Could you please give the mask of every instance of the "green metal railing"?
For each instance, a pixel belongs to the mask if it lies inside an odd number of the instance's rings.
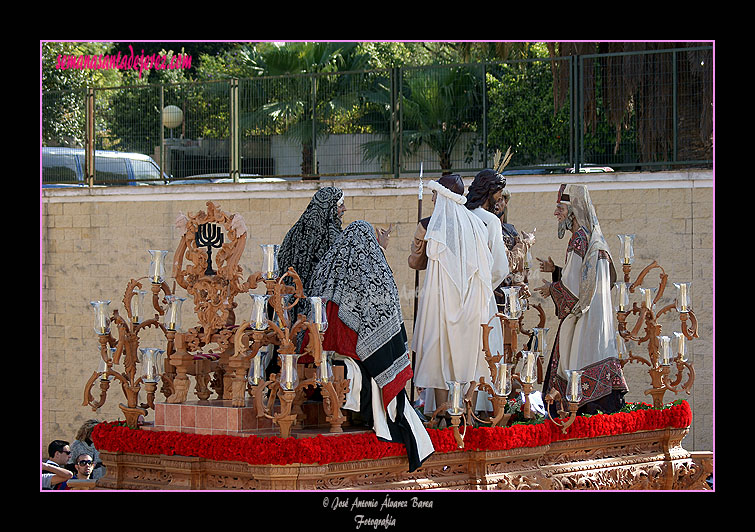
[[[489,166],[496,150],[511,147],[515,153],[508,170],[543,173],[596,166],[628,171],[712,165],[712,46],[695,48],[479,63],[286,76],[50,92],[42,93],[43,147],[67,146],[67,162],[60,162],[60,149],[43,149],[43,184],[59,183],[110,184],[157,183],[223,179],[235,181],[249,177],[305,178],[416,175],[421,165],[428,176],[451,170],[469,175]],[[153,172],[111,172],[112,152],[150,155]],[[181,122],[165,128],[162,112],[168,105],[181,109]]]

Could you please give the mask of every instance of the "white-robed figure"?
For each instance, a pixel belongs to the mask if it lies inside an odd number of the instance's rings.
[[[555,215],[558,221],[558,237],[562,238],[567,230],[573,233],[568,243],[564,268],[556,267],[550,257],[546,260],[538,259],[541,263],[541,271],[553,273],[552,282],[535,289],[544,296],[552,298],[560,321],[542,388],[545,396],[554,386],[565,398],[568,369],[582,371],[582,396],[580,413],[613,413],[624,405],[623,396],[628,390],[617,354],[611,288],[617,277],[608,246],[603,235],[586,185],[562,185],[559,190]]]
[[[494,290],[498,288],[511,273],[508,257],[507,248],[503,239],[503,234],[500,220],[495,213],[497,205],[501,202],[506,181],[501,174],[491,169],[484,169],[476,175],[468,190],[466,206],[470,211],[482,221],[486,229],[486,242],[492,256],[491,277],[491,285]],[[500,319],[496,318],[490,321],[491,330],[489,334],[489,347],[492,355],[504,354],[504,338]],[[494,296],[489,302],[489,309],[487,323],[499,310]],[[478,410],[485,409],[492,410],[492,405],[489,401],[484,404],[477,404]]]
[[[416,357],[415,386],[425,389],[425,412],[429,414],[447,399],[447,381],[467,382],[489,374],[482,349],[482,324],[489,320],[490,300],[494,301],[491,277],[492,256],[488,247],[487,231],[481,220],[465,207],[466,197],[453,192],[438,182],[432,181],[426,186],[433,191],[434,209],[425,234],[427,260],[427,268],[419,299],[411,346]]]

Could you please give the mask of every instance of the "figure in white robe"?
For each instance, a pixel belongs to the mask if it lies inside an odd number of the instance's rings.
[[[416,358],[415,385],[425,389],[425,413],[431,413],[447,398],[447,382],[453,381],[467,383],[489,374],[482,347],[482,324],[489,320],[490,302],[494,302],[491,276],[492,256],[488,247],[488,232],[481,220],[464,207],[465,197],[455,193],[433,180],[427,187],[434,191],[435,205],[425,236],[426,243],[427,269],[419,298],[412,343]]]
[[[484,169],[477,174],[469,187],[466,207],[485,224],[487,235],[487,245],[492,255],[491,284],[493,290],[497,289],[511,273],[509,264],[507,248],[503,239],[503,234],[500,220],[495,213],[496,209],[502,198],[506,181],[504,176],[492,169]],[[504,334],[500,318],[494,317],[499,310],[494,295],[488,303],[488,318],[485,322],[492,327],[489,333],[489,349],[493,356],[504,353]],[[493,411],[493,406],[486,394],[478,394],[475,409],[479,411]],[[489,371],[485,375],[489,378]]]
[[[564,268],[556,267],[550,257],[546,260],[538,259],[541,263],[541,271],[553,273],[553,281],[535,289],[545,297],[550,296],[554,302],[557,315],[560,321],[543,386],[543,396],[555,387],[565,398],[568,369],[582,371],[580,413],[615,412],[623,406],[627,386],[617,354],[611,288],[616,279],[616,274],[608,246],[600,228],[594,208],[585,185],[561,185],[555,215],[559,221],[559,239],[568,230],[573,232],[567,247],[566,260]]]

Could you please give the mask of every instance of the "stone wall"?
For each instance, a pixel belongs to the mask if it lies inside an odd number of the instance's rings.
[[[243,214],[250,234],[242,261],[244,277],[260,269],[260,244],[280,243],[318,188],[328,185],[340,186],[346,194],[344,225],[361,218],[377,226],[395,225],[387,255],[400,292],[407,331],[411,336],[415,282],[406,260],[418,216],[417,181],[408,179],[331,180],[327,181],[266,181],[261,183],[70,189],[44,189],[41,194],[41,365],[41,426],[43,447],[54,438],[73,440],[78,427],[87,419],[113,420],[124,418],[117,404],[125,401],[119,386],[112,385],[106,405],[96,412],[83,405],[84,385],[96,367],[99,355],[89,300],[111,299],[111,308],[123,310],[122,298],[128,281],[148,275],[150,248],[174,251],[180,236],[173,224],[179,214],[206,210],[206,201],[212,201],[226,212]],[[556,192],[561,182],[587,183],[605,235],[616,259],[619,233],[636,233],[634,277],[646,265],[657,259],[670,278],[662,305],[672,302],[676,291],[671,282],[692,281],[693,307],[698,318],[700,338],[690,344],[697,379],[691,396],[666,393],[665,402],[682,396],[691,403],[694,423],[683,445],[692,451],[713,449],[713,172],[707,171],[640,173],[626,173],[549,176],[509,176],[507,188],[512,192],[508,219],[520,230],[537,230],[533,255],[563,264],[566,242],[557,239],[553,214]],[[631,390],[627,400],[653,402],[642,392],[650,386],[646,367],[633,363],[625,368]],[[153,327],[140,337],[141,347],[165,345]],[[250,307],[246,297],[238,296],[237,321],[245,318]],[[557,326],[550,301],[545,302],[551,341]],[[663,335],[678,330],[678,320],[663,319]],[[193,326],[192,306],[187,300],[183,318],[185,327]],[[422,215],[428,216],[433,208],[428,194],[424,196]],[[644,282],[645,286],[658,285],[657,269]],[[539,286],[539,272],[534,273],[530,285]],[[467,187],[473,178],[464,176]]]

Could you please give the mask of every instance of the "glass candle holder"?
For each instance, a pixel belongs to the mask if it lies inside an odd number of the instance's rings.
[[[688,362],[689,348],[687,338],[680,332],[674,332],[674,337],[675,351],[681,362]]]
[[[629,351],[626,342],[619,332],[616,332],[615,339],[616,347],[618,359],[621,361],[627,360],[629,357]]]
[[[448,400],[450,404],[449,408],[447,410],[448,414],[456,416],[464,415],[464,395],[463,391],[466,384],[467,383],[454,381],[447,381],[448,393]]]
[[[616,284],[614,310],[620,312],[628,312],[631,310],[630,303],[630,283],[626,282],[617,282]]]
[[[496,378],[493,384],[493,388],[497,396],[507,397],[512,392],[512,379],[511,381],[512,364],[502,362],[498,362],[496,365]]]
[[[99,361],[98,365],[97,372],[100,376],[100,380],[105,381],[113,381],[113,376],[107,374],[108,367],[106,361],[99,355]],[[113,360],[116,349],[112,347],[108,347],[109,360]]]
[[[623,234],[618,236],[620,243],[620,253],[622,264],[629,265],[633,263],[634,258],[633,247],[633,243],[635,238],[635,234]]]
[[[671,363],[671,353],[670,336],[658,336],[659,346],[659,350],[660,364],[664,366],[669,366]]]
[[[536,382],[537,374],[537,359],[538,353],[533,351],[522,351],[522,357],[523,365],[520,373],[520,377],[523,383],[528,384],[533,384]]]
[[[261,271],[264,279],[269,280],[275,279],[278,272],[277,253],[280,246],[273,244],[263,244],[261,246],[263,254],[262,265]]]
[[[109,315],[110,313],[109,308],[110,300],[98,300],[96,301],[91,301],[90,304],[94,312],[94,331],[99,335],[106,335],[110,333],[110,320]]]
[[[165,325],[168,330],[173,331],[181,331],[181,307],[186,298],[181,298],[174,295],[167,295],[166,300],[168,306],[165,315]]]
[[[539,328],[535,327],[533,330],[533,334],[531,348],[530,350],[537,352],[543,355],[547,352],[547,348],[546,335],[550,328]]]
[[[691,309],[691,282],[686,282],[682,283],[674,283],[674,285],[677,289],[676,308],[678,312],[683,313],[688,313]]]
[[[326,302],[320,297],[313,296],[308,298],[310,305],[308,320],[316,326],[319,332],[323,332],[327,330],[328,324],[326,312]]]
[[[260,348],[252,359],[248,373],[248,381],[250,385],[256,386],[265,382],[265,375],[266,361],[268,350],[268,346],[264,346]]]
[[[582,371],[574,370],[566,370],[567,377],[566,400],[570,403],[579,403],[582,399],[582,387],[581,383]]]
[[[653,300],[657,291],[657,288],[641,288],[640,286],[639,290],[641,295],[641,299],[644,306],[646,306],[650,311],[654,310]]]
[[[168,251],[166,250],[148,250],[151,256],[151,260],[149,270],[149,275],[150,281],[154,284],[163,284],[165,273],[165,262]]]
[[[162,357],[165,351],[163,349],[155,348],[140,348],[142,364],[142,381],[146,383],[157,383],[160,379],[162,372]]]
[[[284,327],[288,327],[290,324],[290,314],[287,308],[291,301],[292,295],[290,294],[283,294],[281,297],[282,312],[282,316],[278,315],[277,311],[273,310],[273,320],[279,328],[283,329]]]
[[[256,294],[250,293],[252,300],[252,306],[250,318],[250,325],[252,329],[260,331],[267,330],[268,326],[267,310],[269,295],[265,294]]]
[[[323,351],[320,365],[317,367],[316,378],[316,382],[319,384],[325,384],[332,381],[333,377],[333,372],[332,368],[334,351]]]
[[[131,315],[132,323],[136,324],[140,324],[146,313],[144,305],[144,299],[147,292],[144,290],[137,290],[139,289],[133,291],[133,295],[131,299]]]
[[[519,294],[519,287],[514,286],[502,288],[504,295],[504,300],[503,313],[506,319],[515,320],[521,318],[522,310]]]
[[[279,383],[284,390],[289,391],[295,390],[299,382],[297,363],[301,354],[279,354],[281,361],[281,366]]]

